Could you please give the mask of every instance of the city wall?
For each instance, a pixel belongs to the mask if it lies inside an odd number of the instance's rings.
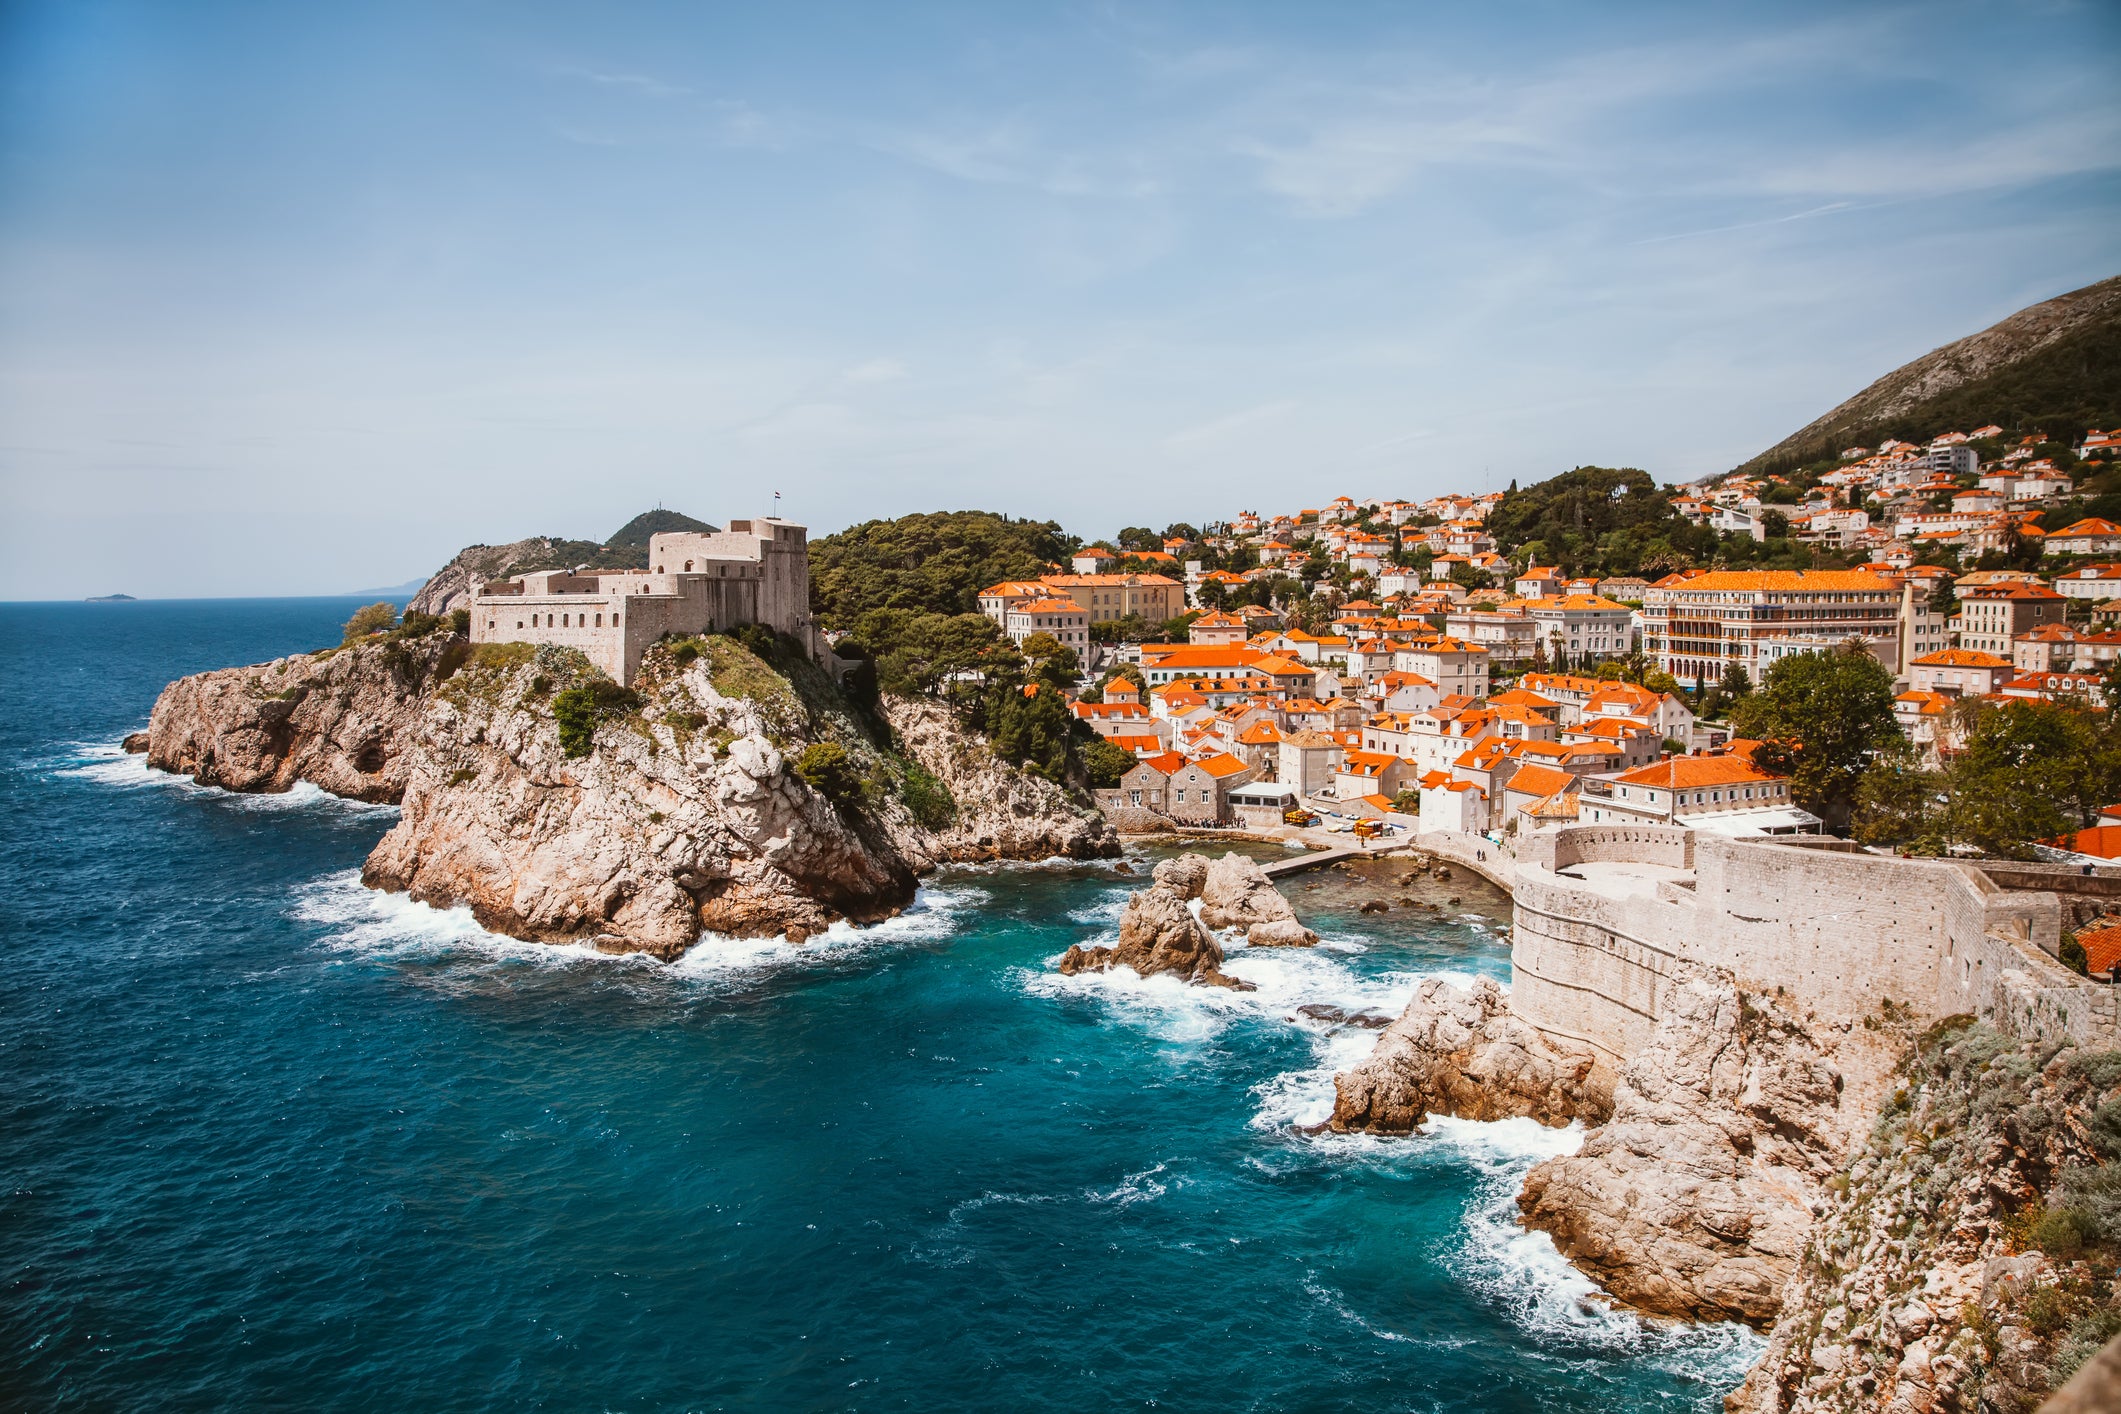
[[[2121,990],[2086,980],[2053,960],[2066,909],[2054,891],[2004,888],[1972,863],[1880,857],[1860,851],[1730,839],[1671,827],[1575,827],[1519,838],[1511,883],[1515,900],[1512,1010],[1542,1030],[1592,1046],[1616,1068],[1647,1044],[1675,968],[1687,961],[1728,969],[1747,989],[1777,994],[1827,1022],[1857,1023],[1891,1001],[1925,1021],[1970,1012],[2019,1032],[2107,1048],[2121,1046]],[[1633,873],[1595,868],[1599,864],[1656,866]]]

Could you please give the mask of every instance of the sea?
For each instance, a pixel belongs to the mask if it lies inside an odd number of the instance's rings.
[[[946,868],[898,919],[809,941],[708,939],[675,964],[507,940],[469,917],[363,888],[357,870],[396,813],[300,787],[282,796],[237,796],[151,770],[119,749],[172,677],[330,644],[357,600],[282,600],[0,605],[0,1407],[29,1409],[576,1410],[1715,1410],[1761,1348],[1743,1327],[1659,1323],[1609,1308],[1543,1236],[1515,1224],[1518,1184],[1534,1162],[1580,1144],[1580,1130],[1441,1120],[1411,1138],[1305,1136],[1332,1108],[1332,1075],[1367,1054],[1378,1034],[1301,1008],[1395,1015],[1423,977],[1508,979],[1508,900],[1475,879],[1421,884],[1410,908],[1387,876],[1299,875],[1284,887],[1325,941],[1315,950],[1234,951],[1227,970],[1258,985],[1244,995],[1123,974],[1062,979],[1051,964],[1070,944],[1110,939],[1132,879],[1107,862]]]

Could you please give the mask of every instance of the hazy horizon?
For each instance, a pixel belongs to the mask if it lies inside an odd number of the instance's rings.
[[[904,511],[978,508],[1059,521],[1080,535],[1374,495],[1486,490],[1588,464],[1640,466],[1665,483],[1728,469],[1914,356],[2121,269],[2120,15],[2104,5],[1795,6],[1763,18],[1682,5],[1277,9],[1173,5],[781,7],[765,12],[473,5],[287,9],[209,4],[20,4],[0,13],[0,600],[334,594],[430,574],[465,544],[550,534],[598,540],[655,503],[719,523],[781,505],[816,534]]]

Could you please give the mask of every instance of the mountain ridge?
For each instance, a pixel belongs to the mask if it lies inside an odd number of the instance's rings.
[[[1734,469],[1751,474],[1785,470],[1835,455],[1849,445],[1872,445],[1886,437],[1922,442],[1947,430],[1968,430],[1987,423],[2020,428],[2040,427],[2054,437],[2074,439],[2088,428],[2121,420],[2121,275],[2033,304],[1976,333],[1944,345],[1888,373],[1799,430]]]

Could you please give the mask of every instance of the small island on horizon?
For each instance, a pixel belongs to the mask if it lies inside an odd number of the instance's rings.
[[[88,596],[84,602],[93,603],[105,603],[138,602],[135,596],[121,593],[99,596]]]

